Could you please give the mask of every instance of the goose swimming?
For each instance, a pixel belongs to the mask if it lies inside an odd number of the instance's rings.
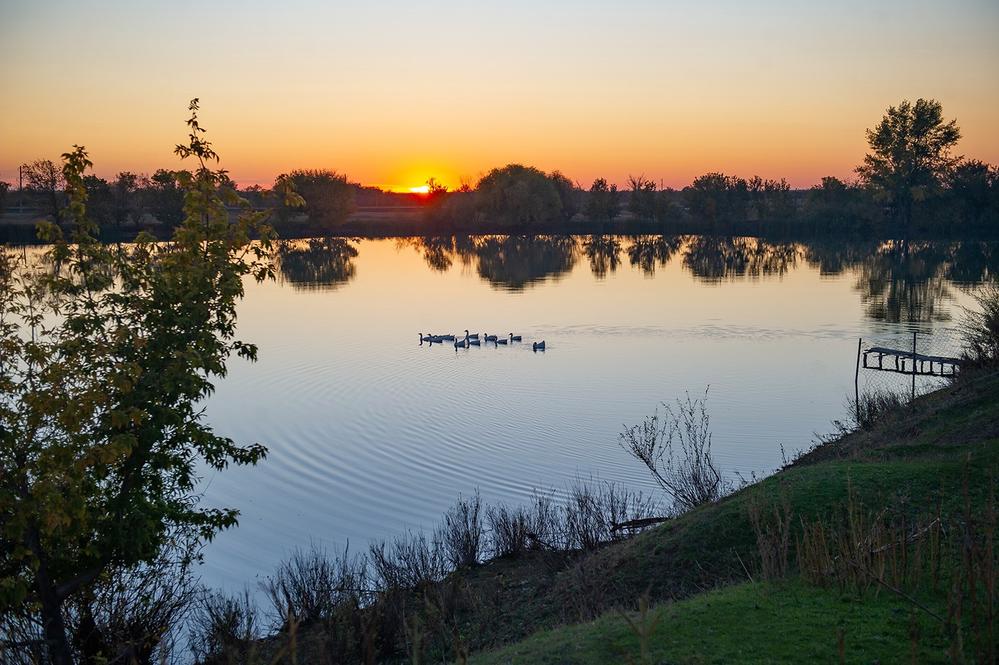
[[[483,334],[485,342],[496,342],[497,340],[497,335],[490,335],[485,333]]]
[[[468,329],[465,330],[466,335],[466,339],[474,340],[478,340],[479,339],[479,335],[478,333],[472,334],[470,334]]]
[[[509,335],[510,342],[518,342],[522,341],[522,336],[520,335],[515,335],[511,332]]]
[[[466,348],[467,344],[465,339],[460,339],[462,340],[457,340],[453,343],[456,349],[461,348]]]
[[[532,345],[532,351],[545,351],[546,345],[545,341],[543,340],[539,342],[534,342]]]
[[[509,341],[505,338],[499,338],[495,340],[495,341],[497,345],[507,345]]]

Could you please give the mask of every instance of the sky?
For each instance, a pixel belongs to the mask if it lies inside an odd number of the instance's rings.
[[[999,164],[999,4],[996,0],[906,1],[675,0],[615,2],[524,0],[499,2],[287,1],[1,0],[0,17],[0,180],[17,183],[17,164],[40,158],[56,159],[74,143],[88,147],[98,176],[180,167],[171,149],[184,139],[188,100],[200,97],[202,122],[236,182],[268,185],[277,174],[297,168],[333,168],[358,182],[405,191],[433,176],[453,187],[463,180],[473,183],[491,168],[514,162],[562,172],[585,186],[598,176],[623,185],[631,173],[680,188],[707,171],[787,179],[795,187],[809,187],[826,175],[849,178],[866,149],[864,130],[877,122],[887,107],[905,99],[936,98],[962,129],[961,154]]]

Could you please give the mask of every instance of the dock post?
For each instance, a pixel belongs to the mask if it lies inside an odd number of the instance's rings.
[[[912,358],[913,363],[912,366],[912,378],[911,397],[911,401],[914,405],[915,394],[916,372],[916,344],[917,334],[914,330],[913,335]]]
[[[856,423],[859,428],[861,419],[859,396],[859,375],[861,352],[862,342],[862,338],[858,338],[858,346],[856,363],[855,368],[855,403]],[[866,364],[866,356],[865,358],[865,366]]]

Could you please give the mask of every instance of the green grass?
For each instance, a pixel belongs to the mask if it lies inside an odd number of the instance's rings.
[[[794,582],[779,584],[742,583],[653,609],[662,616],[650,639],[652,663],[725,663],[742,662],[767,663],[839,662],[839,637],[842,632],[845,663],[909,662],[913,613],[909,605],[887,593],[869,593],[859,598]],[[610,613],[595,621],[539,633],[519,643],[496,651],[476,655],[469,661],[475,665],[497,665],[511,663],[562,664],[592,664],[640,662],[639,639],[619,613]],[[947,662],[947,642],[938,624],[924,614],[914,615],[918,635],[916,663]]]
[[[855,433],[819,447],[794,465],[719,502],[696,509],[673,522],[584,557],[586,576],[573,568],[505,570],[502,611],[483,618],[470,616],[465,629],[480,650],[538,632],[524,641],[472,659],[482,663],[593,663],[638,661],[637,639],[616,611],[607,612],[594,622],[564,625],[589,618],[573,610],[577,598],[595,594],[603,607],[633,607],[647,589],[654,603],[683,598],[668,606],[667,614],[654,639],[654,662],[836,662],[838,626],[844,628],[847,662],[909,662],[909,605],[886,591],[855,598],[792,581],[778,586],[747,583],[747,566],[756,579],[757,544],[748,516],[748,505],[785,503],[793,510],[795,524],[840,513],[850,499],[870,509],[890,508],[916,517],[940,510],[945,515],[961,514],[964,504],[963,485],[967,482],[973,512],[981,513],[992,477],[999,481],[999,375],[969,378],[918,400],[916,408],[891,415],[871,431]],[[946,643],[939,623],[920,615],[920,663],[945,660]],[[473,574],[472,584],[488,591],[493,580],[489,565]],[[945,614],[940,593],[925,601]]]

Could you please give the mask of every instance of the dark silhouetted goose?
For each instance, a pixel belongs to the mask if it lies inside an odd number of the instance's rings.
[[[539,342],[534,342],[532,345],[532,349],[535,351],[544,351],[546,347],[546,342],[543,340]]]
[[[520,335],[515,335],[511,332],[509,335],[510,342],[518,342],[522,341],[522,336]]]
[[[499,338],[495,340],[497,345],[507,345],[509,341],[505,338]]]
[[[497,340],[497,336],[495,335],[491,335],[484,333],[483,336],[485,341],[488,342],[496,342]]]

